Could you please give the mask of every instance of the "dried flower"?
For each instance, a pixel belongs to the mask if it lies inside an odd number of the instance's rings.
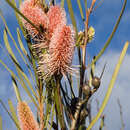
[[[41,9],[38,5],[37,7],[36,0],[25,0],[20,6],[20,11],[34,24],[38,27],[43,29],[43,30],[47,28],[48,28],[48,19],[46,15],[42,9],[42,7]],[[29,23],[24,19],[22,17],[22,21],[24,26],[27,30],[28,32],[32,37],[33,38],[38,35],[39,32]]]
[[[66,24],[66,14],[64,10],[64,9],[59,6],[55,5],[57,6],[51,6],[47,14],[49,21],[49,32],[52,33],[53,33],[55,29],[59,26],[61,26],[65,24]]]
[[[17,108],[19,118],[20,126],[22,130],[39,130],[38,124],[34,118],[33,114],[31,110],[27,104],[26,102],[19,102]]]
[[[72,74],[73,73],[73,69],[70,66],[72,62],[73,55],[74,49],[75,37],[75,33],[72,27],[64,25],[60,27],[60,26],[56,29],[50,41],[49,50],[49,54],[48,58],[45,58],[45,60],[41,60],[39,70],[40,72],[44,72],[45,73],[45,77],[51,76],[55,74],[61,74],[65,76],[67,72]]]

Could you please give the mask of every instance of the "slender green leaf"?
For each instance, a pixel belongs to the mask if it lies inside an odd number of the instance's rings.
[[[107,48],[111,41],[116,31],[121,19],[124,12],[126,6],[127,0],[124,0],[124,3],[119,17],[116,23],[116,25],[115,25],[113,30],[111,34],[106,42],[104,46],[96,57],[94,61],[89,65],[87,66],[90,66],[96,62],[102,55]]]
[[[34,104],[36,104],[35,101],[29,91],[25,83],[24,82],[24,86],[23,84],[24,80],[21,75],[22,70],[21,69],[14,59],[9,55],[6,53],[7,52],[5,51],[4,51],[5,53],[6,54],[7,54],[7,56],[12,59],[12,60],[14,63],[16,67],[16,69],[20,78],[20,81],[19,78],[12,72],[14,71],[11,71],[0,59],[0,62],[10,73],[13,78],[18,80],[23,86],[22,86],[28,94],[29,97],[30,95],[30,97],[34,102]],[[5,50],[4,49],[0,46],[3,50]],[[35,96],[36,97],[37,97],[36,93]],[[23,76],[23,73],[22,74]],[[26,78],[26,80],[27,80],[27,79]]]
[[[34,89],[31,84],[28,78],[24,72],[22,70],[19,64],[18,63],[18,62],[9,44],[6,32],[4,29],[4,39],[5,45],[8,51],[11,56],[12,61],[13,61],[16,67],[17,71],[19,71],[26,81],[28,85],[33,93],[36,98],[37,96],[35,92]]]
[[[85,4],[85,7],[87,11],[87,0],[84,0]]]
[[[94,75],[95,69],[95,65],[94,63],[91,67],[91,73],[89,79],[89,86],[92,86],[92,79]],[[94,61],[94,58],[93,59]]]
[[[34,72],[37,85],[38,87],[39,85],[39,80],[37,72],[37,69],[35,68],[37,68],[35,59],[32,53],[32,48],[31,43],[28,42],[28,46],[30,53],[31,57],[31,61]],[[40,82],[42,82],[41,79]]]
[[[12,61],[16,64],[18,68],[22,71],[22,69],[19,64],[10,46],[8,39],[6,30],[4,30],[4,41],[5,45],[10,57],[11,57]]]
[[[2,130],[2,117],[0,115],[0,130]]]
[[[14,10],[16,18],[20,27],[22,31],[23,32],[24,32],[23,25],[21,19],[16,11]],[[17,7],[15,0],[12,0],[13,5],[16,7]],[[21,0],[19,0],[19,6],[21,4]]]
[[[10,31],[4,18],[1,12],[0,15],[2,19],[7,31],[15,46],[21,57],[28,68],[29,70],[30,68],[23,55],[19,49]],[[21,44],[22,41],[20,41],[20,31],[19,33],[18,40],[20,43],[20,47],[22,47],[21,51],[23,48],[24,50],[24,54],[25,52],[28,57],[26,58],[30,57],[28,56],[26,50],[24,48]],[[9,47],[10,49],[11,47],[9,45],[8,40],[9,39],[7,39],[7,43]],[[6,33],[6,38],[7,38],[7,34]]]
[[[19,0],[19,5],[21,5],[22,1],[23,0]]]
[[[18,62],[9,44],[6,30],[4,30],[4,42],[6,47],[8,51],[11,56],[16,62],[18,65]]]
[[[44,95],[42,95],[42,102],[44,103],[46,99],[47,92],[47,88],[46,90],[45,88]]]
[[[81,0],[77,0],[77,1],[79,8],[81,16],[84,22],[85,19],[83,13],[82,7],[80,1]]]
[[[15,109],[11,100],[9,98],[8,102],[10,110],[13,120],[15,120],[15,123],[16,121],[18,125],[19,123],[16,113]],[[18,126],[17,128],[20,130]]]
[[[104,109],[107,104],[111,94],[113,88],[118,75],[120,68],[120,67],[122,63],[127,50],[129,45],[129,44],[128,40],[125,44],[120,56],[118,62],[116,66],[113,74],[112,77],[111,81],[110,81],[108,89],[102,104],[99,110],[99,111],[96,116],[92,121],[88,127],[87,130],[90,130],[96,122],[100,117]]]
[[[21,5],[22,1],[23,0],[19,0],[19,7]],[[12,0],[13,4],[15,4],[17,3],[13,0]],[[18,0],[16,0],[16,1],[17,1]]]
[[[31,84],[26,74],[19,69],[19,71],[24,78],[30,88],[33,93],[35,97],[37,97],[36,92],[35,93],[34,89]]]
[[[38,109],[39,109],[37,104],[34,98],[28,89],[25,83],[24,82],[23,78],[21,77],[20,78],[22,79],[20,79],[14,74],[12,70],[11,70],[6,66],[2,60],[0,60],[0,63],[5,67],[8,72],[10,72],[11,76],[18,80],[21,85],[24,89],[33,102]],[[19,76],[21,76],[21,75],[20,73]],[[18,72],[19,72],[19,71],[18,70]]]
[[[15,124],[17,127],[18,128],[20,129],[19,125],[14,119],[4,104],[0,98],[0,103],[8,114],[9,116]]]
[[[52,110],[51,123],[49,130],[52,130],[53,120],[54,120],[55,108],[55,102],[52,109]]]
[[[59,91],[60,84],[59,81],[56,81],[57,83],[56,82],[57,86],[54,91],[54,99],[56,106],[58,119],[60,123],[61,128],[64,128],[65,127],[64,120],[64,116],[62,112],[63,112],[62,109],[62,103],[60,95],[61,94],[57,91]],[[58,80],[59,80],[59,79],[58,78]]]
[[[61,0],[61,6],[63,9],[64,5],[64,0]]]
[[[35,83],[34,79],[32,75],[32,73],[28,64],[25,59],[23,55],[19,49],[12,35],[9,30],[6,22],[4,18],[0,12],[1,19],[2,17],[3,22],[5,25],[7,31],[13,42],[21,57],[29,70],[29,72],[34,83]],[[9,44],[6,31],[4,33],[5,37],[4,35],[5,43],[5,44],[10,55],[16,60],[15,56]],[[26,53],[28,59],[29,57],[26,51],[23,46],[22,47],[22,42],[20,38],[20,35],[18,35],[18,39],[20,46],[20,48],[21,46],[23,50],[24,49],[24,53]],[[18,61],[16,61],[17,63],[18,66]]]
[[[78,36],[78,31],[76,22],[75,17],[73,11],[71,0],[66,0],[67,2],[68,7],[70,15],[71,20],[74,27],[76,31],[76,39]],[[77,49],[78,51],[79,63],[81,66],[81,52],[79,47]]]
[[[27,58],[30,62],[30,58],[25,48],[24,47],[23,42],[22,42],[19,29],[17,27],[17,32],[18,42],[23,53]],[[30,67],[26,62],[26,64],[28,68],[29,73],[32,79],[34,84],[35,84],[35,81]]]
[[[8,27],[6,22],[1,12],[0,15],[2,19],[4,24],[5,25],[6,29],[11,39],[11,38],[18,52],[18,51],[21,57],[25,63],[28,66],[27,62],[26,61],[25,58],[23,57],[23,54],[21,52],[18,47]],[[7,34],[6,34],[7,35]],[[7,36],[6,37],[7,37]]]
[[[12,82],[14,89],[17,99],[19,102],[22,101],[18,87],[17,83],[14,77],[12,77]]]
[[[48,125],[51,114],[52,104],[51,104],[47,102],[46,107],[45,122],[45,128],[49,128],[47,127]]]
[[[102,117],[101,120],[99,130],[103,130],[104,124],[104,117]]]
[[[68,107],[66,106],[64,106],[64,111],[66,120],[70,128],[71,122],[71,120],[68,113]]]
[[[23,42],[22,42],[19,28],[17,28],[17,35],[18,41],[20,48],[21,49],[23,53],[26,57],[30,63],[31,64],[33,64],[29,61],[31,61],[30,57],[27,52],[25,48],[24,47]],[[29,68],[30,75],[32,75],[30,66],[27,64],[28,70]],[[33,78],[32,77],[32,79],[33,79]]]
[[[66,0],[67,2],[68,7],[70,15],[71,20],[74,27],[76,31],[76,36],[77,34],[76,38],[78,35],[78,33],[77,26],[74,14],[72,6],[71,0]]]
[[[23,41],[22,43],[20,32],[18,27],[17,30],[17,34],[18,42],[22,51],[27,58],[29,57],[27,52],[25,48],[24,49]]]
[[[51,116],[51,112],[54,99],[53,100],[54,96],[53,97],[54,93],[54,87],[56,87],[54,79],[50,79],[47,83],[46,81],[46,90],[44,95],[46,94],[46,102],[45,101],[46,105],[45,119],[46,120],[45,125],[46,128],[48,128],[47,125],[48,127],[50,116]],[[43,97],[45,98],[44,96]]]
[[[18,71],[18,72],[20,79],[19,81],[22,86],[26,92],[33,102],[38,109],[39,109],[39,108],[34,98],[30,92],[26,84],[25,83],[23,78],[21,72]],[[36,94],[34,95],[36,98],[37,100],[37,95]]]

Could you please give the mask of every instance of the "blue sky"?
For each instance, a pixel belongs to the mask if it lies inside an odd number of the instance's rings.
[[[130,30],[129,32],[130,26],[130,1],[128,0],[125,12],[117,30],[115,35],[106,51],[99,61],[97,65],[96,71],[96,75],[99,75],[102,70],[104,63],[107,61],[106,69],[102,79],[102,83],[100,88],[97,93],[93,96],[92,109],[93,115],[97,114],[96,113],[96,104],[95,99],[98,99],[100,103],[102,102],[113,72],[121,51],[126,40],[130,41]],[[119,130],[121,126],[119,111],[119,108],[117,104],[117,98],[119,98],[121,102],[123,111],[123,117],[125,124],[125,129],[128,130],[130,129],[130,122],[129,124],[130,116],[130,105],[129,101],[130,97],[130,86],[129,88],[130,80],[129,76],[130,70],[130,47],[129,47],[119,74],[110,99],[106,108],[104,112],[106,116],[106,124],[107,130]],[[121,7],[122,9],[123,0],[104,0],[100,7],[97,8],[93,13],[90,18],[90,26],[93,26],[95,29],[95,37],[92,43],[88,44],[87,51],[87,62],[89,62],[88,58],[89,59],[95,55],[97,55],[101,48],[103,46],[111,32],[118,17],[120,13]],[[9,98],[14,102],[15,107],[16,105],[16,97],[15,97],[10,77],[7,71],[6,72],[4,68],[1,64],[0,67],[0,98],[5,102],[6,106]],[[18,26],[13,11],[7,4],[4,0],[0,0],[0,7],[6,20],[11,32],[16,40],[16,29]],[[7,114],[0,105],[0,114],[3,118],[4,128],[5,129],[15,130],[13,123],[9,118]],[[73,6],[77,23],[78,28],[79,32],[83,30],[83,25],[76,0],[72,0],[73,2]],[[0,59],[4,60],[6,64],[10,66],[13,70],[13,63],[8,60],[6,55],[0,50]],[[3,32],[4,26],[0,17],[0,44],[4,45],[3,36]],[[70,20],[67,8],[65,3],[65,6],[68,20],[68,24],[70,24]],[[26,94],[22,92],[24,100],[29,100]],[[96,130],[99,124],[98,122],[92,130]],[[74,64],[77,60],[76,55],[74,58]],[[84,0],[81,0],[83,7]],[[12,42],[10,39],[9,41],[11,44]],[[89,3],[92,0],[88,0]],[[14,50],[15,54],[17,52]],[[14,49],[13,44],[12,47]],[[26,49],[26,43],[25,46]]]

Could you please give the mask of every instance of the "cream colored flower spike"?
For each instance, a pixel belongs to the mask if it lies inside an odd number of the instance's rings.
[[[26,102],[19,102],[17,108],[18,115],[19,119],[19,123],[22,130],[40,130],[38,124],[35,119],[31,110],[27,104]]]

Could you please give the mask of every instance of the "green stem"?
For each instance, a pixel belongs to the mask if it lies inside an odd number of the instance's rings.
[[[66,0],[67,2],[68,7],[71,20],[73,25],[76,32],[76,40],[78,37],[78,32],[77,25],[74,14],[72,6],[72,4],[71,0]],[[78,55],[79,59],[79,63],[81,66],[81,52],[79,47],[77,47]]]
[[[60,81],[59,77],[56,77],[56,86],[54,94],[56,107],[58,116],[59,123],[60,121],[61,130],[65,130],[66,129],[64,119],[63,108],[61,96],[60,89]]]
[[[85,4],[85,7],[87,11],[87,0],[84,0]]]

